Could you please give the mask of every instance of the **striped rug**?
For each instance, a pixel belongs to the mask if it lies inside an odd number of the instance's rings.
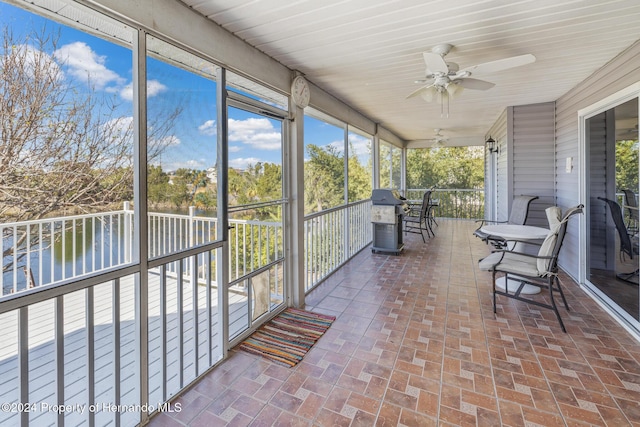
[[[238,346],[239,349],[252,354],[259,355],[281,365],[292,367],[302,360],[305,355],[315,343],[326,331],[334,321],[336,317],[293,308],[289,308],[261,327]]]

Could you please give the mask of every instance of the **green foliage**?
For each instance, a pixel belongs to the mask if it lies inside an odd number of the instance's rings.
[[[616,189],[619,191],[623,189],[630,189],[635,192],[637,192],[638,186],[638,141],[634,140],[626,140],[616,142]]]
[[[148,188],[147,193],[148,201],[153,204],[159,204],[165,202],[167,199],[167,187],[169,184],[169,176],[164,172],[160,166],[148,165],[147,172],[147,186]]]
[[[407,188],[413,188],[458,188],[465,189],[482,188],[484,184],[484,164],[482,147],[446,147],[435,149],[412,149],[407,152]]]
[[[182,206],[189,201],[189,192],[187,187],[185,183],[179,180],[171,184],[167,185],[166,190],[167,199],[171,202],[176,209],[180,208]]]
[[[274,163],[265,163],[259,162],[255,165],[251,165],[245,170],[229,169],[228,178],[228,187],[229,205],[236,206],[279,200],[283,198],[282,166]],[[273,220],[276,219],[273,212],[268,207],[248,210],[242,212],[243,219]]]
[[[329,145],[323,148],[315,145],[307,145],[307,152],[309,159],[305,164],[304,170],[305,192],[305,212],[319,211],[340,205],[344,203],[344,155],[333,146]]]
[[[230,168],[228,171],[228,191],[229,205],[244,205],[253,202],[255,198],[255,187],[252,175],[236,169]]]
[[[161,166],[150,165],[147,170],[147,199],[151,206],[157,207],[168,204],[172,205],[176,209],[188,206],[195,206],[199,209],[212,209],[216,207],[217,203],[217,193],[215,183],[211,183],[207,175],[206,171],[183,168],[176,170],[172,177],[163,171]]]
[[[215,192],[207,190],[208,191],[199,192],[195,195],[193,200],[194,206],[198,209],[209,209],[217,205],[216,194]]]
[[[483,154],[482,147],[453,147],[437,149],[416,149],[408,151],[407,176],[408,188],[428,188],[435,186],[440,189],[453,188],[471,189],[482,188],[484,183]],[[323,147],[307,145],[308,159],[305,163],[305,213],[328,209],[345,203],[344,155],[332,145]],[[171,178],[157,166],[150,166],[148,170],[148,194],[150,202],[171,204],[178,209],[193,205],[200,209],[210,209],[216,206],[216,185],[209,182],[205,172],[189,169],[178,169]],[[233,206],[253,204],[282,199],[282,165],[260,162],[243,170],[230,168],[228,172],[228,187],[229,205]],[[362,165],[357,156],[350,156],[348,164],[349,176],[348,201],[355,201],[369,198],[372,192],[370,165]],[[399,180],[400,162],[400,150],[387,149],[387,181],[381,181],[381,187],[390,187]],[[271,209],[259,207],[236,213],[243,219],[276,220],[275,214]]]
[[[281,165],[270,163],[262,163],[262,173],[257,174],[256,183],[256,189],[261,201],[282,199],[282,169]]]
[[[385,144],[380,144],[380,188],[399,188],[401,180],[401,150],[400,148]]]
[[[349,143],[349,153],[354,153],[349,155],[348,168],[348,201],[351,202],[367,199],[371,196],[372,188],[372,160],[370,143],[367,144],[369,153],[367,164],[363,165],[358,157],[351,141]]]
[[[349,202],[353,202],[371,197],[372,190],[371,185],[371,171],[364,166],[359,162],[358,158],[354,156],[350,156],[348,163],[348,198]]]

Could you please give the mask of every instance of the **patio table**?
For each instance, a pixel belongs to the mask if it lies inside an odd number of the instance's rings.
[[[537,243],[541,243],[546,237],[549,232],[549,229],[534,226],[510,224],[493,224],[483,226],[480,230],[488,234],[504,238],[506,240],[518,240],[514,244],[510,245],[509,249],[518,252],[526,252],[526,242]],[[503,291],[507,291],[507,286],[514,291],[519,287],[520,283],[516,276],[510,275],[509,282],[505,284],[505,277],[496,278],[496,287]],[[530,295],[539,293],[540,289],[538,286],[526,284],[521,291],[521,294],[526,294]]]

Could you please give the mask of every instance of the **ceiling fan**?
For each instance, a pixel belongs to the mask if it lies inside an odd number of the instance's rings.
[[[463,89],[482,90],[487,90],[495,86],[494,83],[470,77],[474,76],[480,76],[513,68],[532,63],[537,59],[531,54],[521,55],[483,63],[460,70],[458,64],[445,61],[445,57],[454,47],[450,44],[441,44],[433,47],[430,52],[424,52],[423,57],[427,68],[425,78],[415,82],[425,84],[407,96],[408,99],[419,95],[428,102],[438,100],[441,104],[441,115],[444,115],[444,104],[447,103],[447,117],[449,98],[461,93]]]
[[[433,141],[432,148],[440,148],[445,146],[449,139],[448,137],[441,134],[442,129],[438,128],[434,128],[435,134],[433,138],[428,139],[428,141]]]

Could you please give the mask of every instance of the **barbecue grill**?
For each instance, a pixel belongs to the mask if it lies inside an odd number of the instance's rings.
[[[398,191],[393,189],[374,189],[371,196],[372,206],[372,213],[371,218],[373,230],[373,235],[372,252],[393,253],[397,255],[401,252],[404,246],[402,232],[402,216],[409,211],[409,207],[404,197],[402,197]]]

